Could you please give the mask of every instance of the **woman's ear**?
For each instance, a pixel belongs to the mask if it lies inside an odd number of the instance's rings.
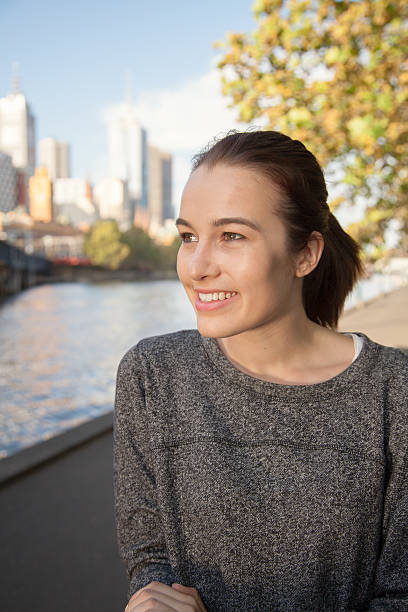
[[[301,278],[309,274],[317,267],[324,249],[324,240],[322,234],[317,231],[313,231],[310,235],[307,244],[300,252],[297,257],[296,272],[295,271],[297,277]]]

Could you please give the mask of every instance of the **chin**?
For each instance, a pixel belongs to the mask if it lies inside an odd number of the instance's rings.
[[[208,337],[219,338],[224,338],[237,335],[247,330],[246,326],[243,328],[233,324],[227,322],[217,321],[204,321],[201,317],[197,317],[197,328],[199,332],[202,336]]]

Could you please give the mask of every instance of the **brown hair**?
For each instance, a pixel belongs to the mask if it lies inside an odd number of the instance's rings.
[[[359,245],[343,230],[327,205],[327,190],[322,170],[314,155],[299,141],[275,131],[249,131],[243,132],[231,131],[224,137],[210,144],[202,151],[193,157],[193,171],[204,164],[210,169],[219,164],[250,168],[264,175],[278,187],[283,195],[280,204],[280,213],[288,228],[289,246],[294,253],[305,247],[312,231],[319,231],[324,239],[325,246],[319,263],[313,271],[303,279],[303,303],[308,318],[320,325],[335,328],[344,306],[345,299],[362,273]]]

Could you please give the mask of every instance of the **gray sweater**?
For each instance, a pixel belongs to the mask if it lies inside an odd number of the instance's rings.
[[[348,610],[390,611],[408,610],[408,424],[407,389],[408,357],[398,350],[376,344],[366,337],[360,356],[345,371],[326,382],[310,385],[281,385],[257,379],[236,369],[221,351],[215,339],[202,337],[197,330],[185,330],[142,340],[125,354],[118,368],[114,423],[114,485],[116,522],[120,554],[126,565],[129,581],[128,597],[153,580],[196,587],[208,611],[342,612]]]

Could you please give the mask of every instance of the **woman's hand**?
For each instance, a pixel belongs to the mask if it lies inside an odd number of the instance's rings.
[[[144,611],[159,612],[207,612],[199,595],[197,590],[193,587],[187,587],[175,582],[171,587],[155,580],[136,592],[129,601],[124,612],[140,612]]]

